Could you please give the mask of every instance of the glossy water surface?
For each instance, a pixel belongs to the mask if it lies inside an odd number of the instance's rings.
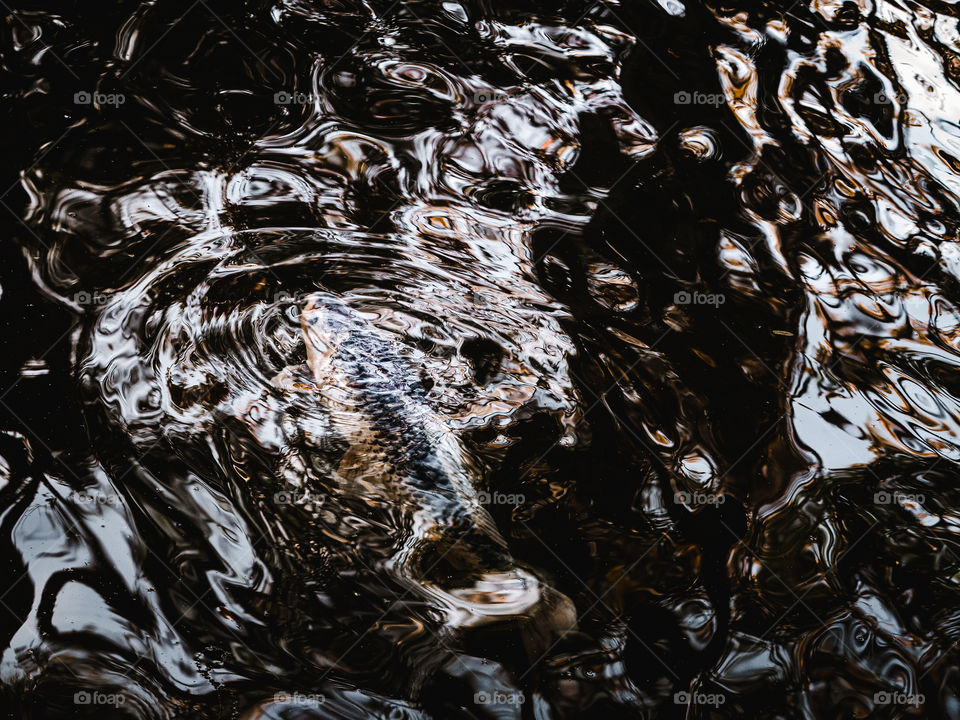
[[[0,9],[0,87],[2,91],[0,449],[0,701],[11,718],[395,718],[960,718],[960,9],[940,0],[807,0],[724,4],[663,0],[581,2],[314,0],[120,0],[110,3],[12,1]],[[318,290],[356,314],[351,355],[333,386],[362,399],[326,410],[310,377],[301,313]],[[536,579],[551,600],[498,624],[451,621],[441,598],[514,599],[501,571]],[[444,596],[423,592],[430,567],[399,562],[403,547],[432,551]],[[496,555],[468,598],[453,579]],[[463,527],[461,551],[448,557],[451,527]],[[410,485],[441,476],[448,491]]]

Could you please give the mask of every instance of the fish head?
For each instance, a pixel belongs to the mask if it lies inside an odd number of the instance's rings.
[[[318,292],[310,295],[303,306],[300,316],[300,323],[307,354],[307,364],[318,383],[324,383],[332,369],[335,357],[344,343],[358,332],[363,323],[356,311],[340,298],[330,293]]]

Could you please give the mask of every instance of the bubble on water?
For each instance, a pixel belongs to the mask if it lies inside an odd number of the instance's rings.
[[[681,151],[688,156],[699,161],[704,161],[718,159],[721,154],[719,140],[715,131],[705,126],[695,126],[678,132]]]
[[[636,283],[630,275],[621,268],[611,264],[602,262],[596,262],[589,265],[586,269],[587,285],[591,296],[594,300],[610,310],[617,312],[628,312],[637,308],[639,304],[639,293]]]

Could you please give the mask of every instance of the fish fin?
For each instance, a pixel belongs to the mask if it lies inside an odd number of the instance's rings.
[[[317,392],[320,388],[318,381],[310,367],[305,364],[286,366],[282,371],[273,377],[270,382],[272,386],[284,391],[295,392]]]

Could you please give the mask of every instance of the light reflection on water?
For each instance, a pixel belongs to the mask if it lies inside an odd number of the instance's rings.
[[[771,3],[750,7],[679,4],[308,3],[121,4],[103,20],[72,7],[9,11],[2,40],[10,213],[0,298],[10,340],[0,395],[6,630],[0,673],[12,717],[68,717],[93,711],[140,718],[597,717],[960,717],[956,681],[960,404],[958,198],[960,33],[955,9],[938,3]],[[490,557],[538,579],[546,598],[520,620],[476,627],[446,621],[441,597],[391,564],[406,537],[440,548],[430,582],[447,589]],[[296,368],[309,360],[299,315],[313,292],[330,292],[363,318],[351,335],[361,357],[330,386],[367,399],[332,412]],[[448,477],[470,479],[435,495],[407,491],[423,442],[442,451]],[[397,385],[362,384],[364,351]],[[466,506],[461,549],[439,560],[456,529]]]

